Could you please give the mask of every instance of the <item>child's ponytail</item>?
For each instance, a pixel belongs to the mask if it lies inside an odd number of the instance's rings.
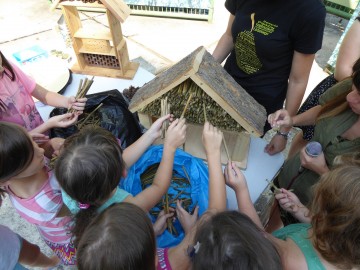
[[[96,213],[97,208],[109,199],[118,185],[121,177],[125,168],[123,160],[121,147],[115,137],[108,131],[100,127],[92,126],[87,126],[66,140],[64,145],[65,147],[56,161],[55,166],[55,174],[58,181],[63,190],[74,200],[80,203],[84,206],[75,217],[75,227],[73,231],[76,238],[80,239],[82,233]]]
[[[84,209],[80,209],[80,210],[75,216],[75,224],[72,230],[72,232],[74,239],[74,243],[75,247],[77,247],[83,233],[88,226],[97,214],[97,211],[98,207],[91,205],[88,208]]]

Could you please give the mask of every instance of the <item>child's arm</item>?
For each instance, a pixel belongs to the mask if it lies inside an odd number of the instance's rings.
[[[43,133],[52,128],[57,127],[64,128],[72,125],[76,122],[78,118],[78,114],[76,113],[66,113],[66,114],[54,116],[50,118],[45,122],[39,126],[34,129],[30,131],[30,134],[37,133]]]
[[[36,245],[31,243],[24,239],[23,240],[22,247],[19,256],[19,263],[22,264],[29,266],[36,267],[53,267],[59,264],[60,263],[60,259],[55,255],[51,257],[47,257],[46,255],[41,252],[39,246]]]
[[[276,193],[275,197],[278,201],[280,206],[286,211],[290,213],[301,222],[306,223],[310,223],[311,221],[311,217],[309,214],[309,209],[302,204],[296,195],[292,192],[285,189],[281,188],[281,193]]]
[[[138,206],[147,212],[159,202],[161,198],[167,191],[169,187],[172,176],[173,165],[175,152],[177,148],[185,142],[186,130],[185,119],[178,119],[171,123],[168,129],[164,144],[163,153],[161,161],[153,181],[152,185],[144,190],[135,197],[128,196],[124,201],[136,204]]]
[[[163,122],[170,119],[170,114],[167,115],[162,117],[156,120],[146,132],[135,142],[126,148],[123,152],[123,159],[128,167],[129,167],[135,163],[146,150],[160,135],[161,129]]]
[[[54,107],[71,108],[82,113],[84,109],[86,104],[87,98],[83,98],[76,100],[74,96],[69,97],[63,96],[57,93],[49,91],[37,84],[36,87],[32,93],[32,95],[43,103]]]
[[[236,195],[238,206],[240,212],[247,215],[259,228],[263,228],[263,226],[251,200],[245,177],[235,163],[229,162],[225,169],[225,176],[226,182],[234,191]]]
[[[202,139],[206,154],[208,163],[209,171],[209,203],[208,210],[217,210],[222,211],[226,209],[226,191],[225,182],[222,170],[221,163],[221,154],[222,132],[215,127],[210,124],[211,123],[206,122],[204,126],[203,132]]]

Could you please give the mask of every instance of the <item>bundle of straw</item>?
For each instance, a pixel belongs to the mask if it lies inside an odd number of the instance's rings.
[[[165,213],[169,213],[169,208],[171,207],[175,209],[177,200],[181,200],[183,208],[188,212],[192,204],[190,179],[185,167],[183,167],[183,171],[184,172],[180,173],[173,169],[173,173],[169,190],[163,197],[161,201],[153,208],[150,210],[150,214],[156,219],[162,209]],[[159,166],[159,163],[155,163],[147,168],[140,176],[141,185],[143,190],[152,184],[157,170]],[[179,235],[172,221],[172,218],[168,218],[167,223],[167,229],[170,233],[174,235]],[[196,209],[194,205],[192,210]]]
[[[94,76],[89,80],[87,79],[89,78],[85,78],[84,82],[84,84],[82,79],[80,80],[80,84],[79,84],[77,93],[75,97],[76,100],[83,98],[87,93],[91,86],[92,85]],[[68,111],[70,113],[72,113],[76,111],[72,108],[69,108]]]

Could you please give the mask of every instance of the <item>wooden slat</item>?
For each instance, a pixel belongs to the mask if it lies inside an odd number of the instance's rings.
[[[201,47],[176,64],[161,73],[151,81],[146,84],[136,92],[136,93],[133,97],[129,106],[129,110],[133,112],[140,110],[148,104],[160,97],[165,93],[172,89],[184,81],[197,72],[194,68],[194,62],[199,53],[203,51]]]
[[[107,7],[106,8],[110,10],[113,15],[122,23],[126,20],[129,15],[130,15],[131,11],[130,7],[124,2],[121,0],[102,0],[103,5]]]
[[[84,8],[82,7],[91,8],[89,9],[95,8],[100,9],[98,8],[105,9],[105,6],[102,4],[97,3],[99,2],[89,3],[85,3],[81,1],[61,1],[60,6],[70,6],[78,8],[79,7]]]
[[[93,39],[108,40],[112,40],[112,38],[111,34],[109,30],[105,28],[104,29],[98,28],[80,28],[79,30],[74,33],[74,37],[78,38]]]
[[[227,144],[230,156],[233,162],[235,162],[238,167],[242,169],[246,169],[247,165],[248,155],[250,143],[250,138],[249,134],[243,132],[239,133],[223,131],[224,136]],[[203,126],[190,124],[188,122],[187,127],[187,133],[185,145],[185,149],[184,150],[192,155],[200,158],[206,161],[206,155],[205,150],[202,143],[202,138]],[[228,161],[228,157],[223,146],[221,149],[221,164],[226,165]]]

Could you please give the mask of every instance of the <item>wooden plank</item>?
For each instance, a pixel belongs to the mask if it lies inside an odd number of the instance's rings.
[[[83,28],[77,29],[79,30],[74,33],[74,37],[77,38],[93,39],[108,40],[112,40],[112,36],[109,30],[105,28],[96,28],[92,27],[91,29],[89,28]]]
[[[94,8],[99,9],[105,9],[105,6],[103,4],[99,4],[98,2],[89,3],[85,3],[81,1],[61,1],[59,5],[64,6],[66,6],[78,8],[83,8],[85,7],[90,9]],[[104,2],[103,0],[102,2]]]
[[[249,134],[241,132],[239,133],[224,131],[223,132],[226,141],[231,159],[236,163],[238,167],[242,169],[246,169],[247,165],[247,161],[250,143],[250,138]],[[206,155],[205,150],[202,143],[202,138],[203,126],[191,124],[187,124],[187,134],[185,144],[184,143],[185,148],[184,150],[192,155],[200,158],[206,161]],[[226,166],[228,159],[225,148],[223,146],[221,149],[221,163]]]
[[[77,62],[71,67],[71,70],[75,73],[77,73],[87,75],[100,76],[114,78],[133,79],[139,66],[139,63],[131,62],[127,70],[123,72],[122,70],[99,67],[95,67],[86,65],[84,68],[80,68]]]
[[[243,127],[250,133],[256,136],[259,136],[263,134],[263,129],[266,119],[266,113],[265,108],[261,105],[240,86],[210,54],[206,52],[203,57],[203,61],[202,61],[198,71],[195,75],[191,76],[192,79],[228,113]]]
[[[79,47],[79,52],[82,53],[96,54],[112,56],[116,56],[115,48],[110,46],[109,43],[103,42],[102,41],[104,40],[96,40],[99,42],[94,42],[94,40],[87,40],[83,39],[83,47],[82,45],[80,49]]]
[[[129,110],[133,112],[140,110],[147,105],[160,97],[165,93],[172,89],[187,79],[191,76],[197,72],[194,69],[194,64],[195,60],[199,53],[201,53],[203,47],[200,47],[192,53],[187,56],[180,61],[175,65],[167,69],[161,73],[152,80],[139,89],[133,97],[129,105]]]
[[[110,30],[113,42],[114,42],[114,46],[117,46],[121,41],[122,43],[123,38],[121,24],[113,14],[108,10],[107,9],[106,13],[108,20]]]
[[[82,28],[81,20],[80,20],[78,11],[76,7],[72,6],[66,6],[62,5],[61,8],[68,29],[72,40],[72,44],[77,61],[80,68],[82,68],[86,65],[85,62],[84,58],[79,51],[83,44],[81,39],[78,39],[74,38],[74,34],[80,29]]]
[[[131,11],[130,7],[124,2],[121,0],[103,0],[101,1],[106,8],[110,10],[113,15],[122,23],[126,20],[126,18],[130,15]]]

